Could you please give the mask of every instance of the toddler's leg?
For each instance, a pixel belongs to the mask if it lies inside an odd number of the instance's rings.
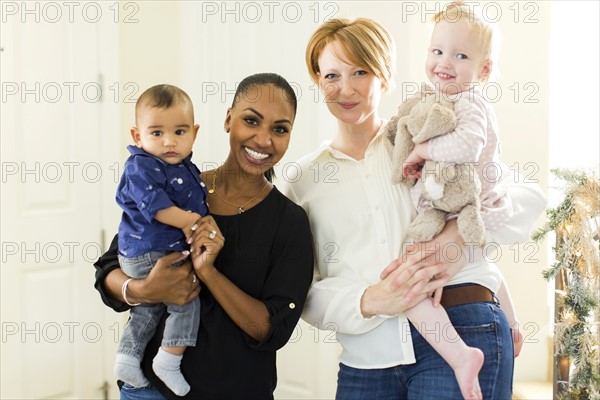
[[[167,308],[169,315],[165,322],[165,326],[161,348],[153,361],[153,369],[157,376],[175,393],[180,396],[187,394],[190,390],[190,386],[185,379],[181,371],[180,366],[184,351],[190,346],[195,346],[199,327],[200,311],[200,300],[197,298],[193,301],[184,305],[167,304]]]
[[[120,380],[138,388],[148,386],[149,382],[144,375],[141,368],[140,360],[131,355],[122,353],[117,353],[114,369],[115,376]]]
[[[478,379],[478,375],[484,360],[483,352],[477,348],[467,346],[453,327],[443,307],[434,307],[430,299],[426,299],[405,312],[408,318],[425,339],[450,366],[454,371],[462,394],[465,399],[483,399]]]
[[[144,375],[141,366],[141,362],[147,344],[154,334],[157,326],[165,310],[164,305],[160,304],[146,305],[134,307],[130,310],[130,318],[127,323],[120,341],[114,368],[114,373],[118,379],[138,388],[149,386],[150,383]],[[120,266],[127,275],[137,279],[146,277],[149,273],[157,259],[161,257],[166,253],[152,252],[129,258],[118,256]]]
[[[182,396],[186,395],[191,390],[189,385],[181,373],[180,366],[183,355],[186,348],[185,346],[167,347],[162,347],[162,345],[153,361],[153,369],[156,374],[165,384],[165,385],[177,395]]]

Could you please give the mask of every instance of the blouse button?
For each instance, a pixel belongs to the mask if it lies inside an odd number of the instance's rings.
[[[182,184],[183,183],[183,179],[182,178],[178,178],[177,181],[178,184]]]
[[[293,302],[289,304],[289,308],[291,309],[295,309],[295,305]]]

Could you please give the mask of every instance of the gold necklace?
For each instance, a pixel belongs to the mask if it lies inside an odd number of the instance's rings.
[[[219,195],[219,194],[216,190],[216,178],[220,168],[216,169],[213,175],[212,184],[212,188],[207,192],[216,194],[218,198],[232,207],[237,208],[238,214],[241,214],[246,211],[245,206],[246,206],[258,197],[267,186],[269,182],[267,179],[262,188],[250,199],[241,205],[239,206],[228,201]]]

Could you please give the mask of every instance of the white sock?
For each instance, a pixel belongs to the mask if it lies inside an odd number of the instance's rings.
[[[165,384],[165,385],[177,395],[182,396],[186,395],[191,388],[183,376],[180,369],[180,365],[183,355],[175,355],[166,351],[161,347],[153,360],[153,369],[156,374]]]
[[[114,368],[114,372],[117,378],[118,379],[131,385],[137,388],[148,386],[150,384],[144,375],[141,368],[140,360],[128,354],[119,353],[117,354]]]

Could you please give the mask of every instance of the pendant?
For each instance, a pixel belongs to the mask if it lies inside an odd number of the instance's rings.
[[[214,188],[207,191],[209,192],[207,193],[211,194],[215,192]]]
[[[245,212],[245,210],[241,205],[238,209],[238,214],[243,214],[241,213]]]

